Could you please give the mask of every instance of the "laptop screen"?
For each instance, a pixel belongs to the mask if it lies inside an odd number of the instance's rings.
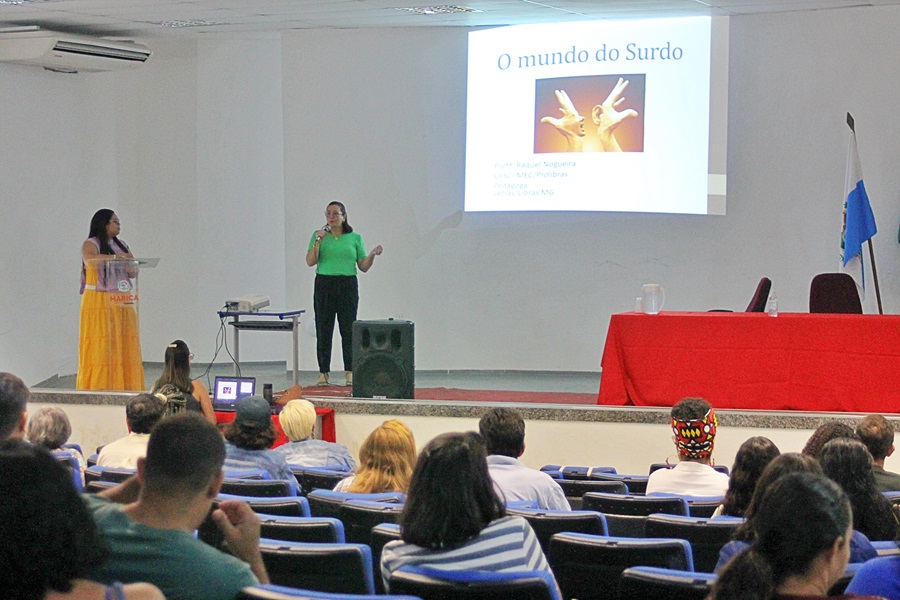
[[[245,397],[254,395],[255,391],[255,377],[230,377],[216,376],[214,384],[213,404],[215,410],[228,409],[234,409],[238,400]]]

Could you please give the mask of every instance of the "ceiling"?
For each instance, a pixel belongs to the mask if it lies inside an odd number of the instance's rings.
[[[507,0],[460,0],[460,5],[478,12],[439,14],[420,14],[400,9],[427,6],[414,0],[0,0],[0,26],[35,25],[48,29],[105,36],[146,38],[163,37],[200,38],[218,34],[260,33],[299,29],[393,27],[456,26],[467,27],[606,19],[696,16],[704,15],[721,16],[897,5],[900,0]]]

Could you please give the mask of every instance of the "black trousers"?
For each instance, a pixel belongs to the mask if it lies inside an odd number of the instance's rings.
[[[333,276],[316,274],[314,289],[314,305],[317,342],[317,357],[320,373],[329,373],[330,369],[335,316],[337,317],[341,338],[344,367],[344,371],[352,371],[352,324],[356,320],[359,300],[358,289],[358,281],[356,276]]]

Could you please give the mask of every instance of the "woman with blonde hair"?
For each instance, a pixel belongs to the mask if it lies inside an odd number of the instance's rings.
[[[416,445],[412,430],[399,420],[388,420],[370,433],[359,449],[359,467],[356,475],[340,481],[335,487],[335,491],[360,493],[407,492],[416,460]]]
[[[154,384],[150,394],[160,394],[167,396],[174,392],[180,392],[186,396],[186,409],[201,412],[206,419],[216,425],[216,417],[209,393],[205,385],[199,380],[192,380],[190,376],[193,356],[185,342],[179,339],[174,341],[167,346],[164,357],[164,367],[162,375]]]

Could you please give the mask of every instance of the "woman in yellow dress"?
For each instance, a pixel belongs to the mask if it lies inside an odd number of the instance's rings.
[[[89,235],[82,246],[82,265],[79,359],[76,389],[111,390],[145,390],[136,306],[138,300],[133,279],[136,274],[134,263],[114,259],[134,259],[129,247],[117,237],[121,228],[119,217],[110,208],[96,211],[91,221]]]

